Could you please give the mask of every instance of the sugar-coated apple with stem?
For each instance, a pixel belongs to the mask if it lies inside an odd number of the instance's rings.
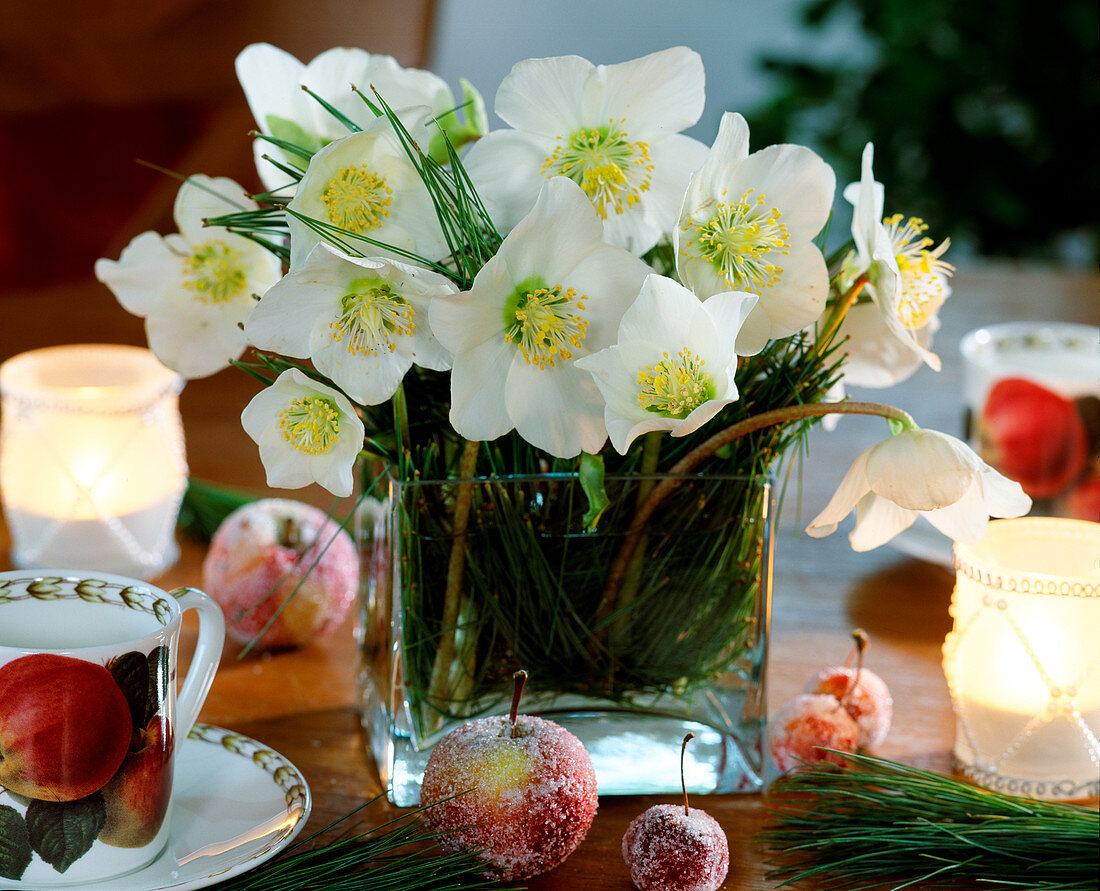
[[[515,672],[511,715],[480,718],[467,722],[444,737],[434,748],[426,765],[421,790],[421,804],[427,808],[423,819],[440,833],[439,844],[447,850],[474,852],[486,865],[484,875],[505,880],[527,879],[560,865],[583,840],[596,813],[598,802],[595,772],[586,750],[575,736],[555,722],[517,714],[527,672]]]
[[[695,734],[687,733],[681,745],[681,777],[683,796],[683,805],[663,804],[651,806],[631,822],[622,840],[622,855],[629,868],[632,882],[641,891],[716,891],[726,878],[729,865],[728,839],[717,821],[703,810],[690,807],[684,777],[684,750]]]
[[[858,748],[871,749],[880,745],[886,738],[892,721],[893,701],[887,686],[880,676],[864,666],[865,654],[870,639],[862,629],[855,629],[852,633],[855,646],[845,665],[828,667],[817,673],[807,685],[805,692],[812,694],[829,694],[835,697],[856,722],[858,729]]]

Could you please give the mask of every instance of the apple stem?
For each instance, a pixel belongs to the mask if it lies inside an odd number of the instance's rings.
[[[863,629],[858,628],[850,632],[855,644],[854,654],[856,661],[856,670],[843,695],[839,701],[839,705],[843,706],[859,684],[864,658],[864,653],[869,643],[869,637]],[[850,665],[851,659],[851,654],[847,661],[846,665]]]
[[[517,734],[516,727],[518,716],[519,704],[528,675],[527,671],[520,669],[513,674],[514,687],[512,703],[510,712],[511,730],[511,738],[516,738]]]
[[[689,732],[684,737],[681,748],[681,758],[680,765],[681,779],[683,795],[685,816],[690,816],[690,811],[684,771],[684,759],[687,743],[695,737],[695,733]]]

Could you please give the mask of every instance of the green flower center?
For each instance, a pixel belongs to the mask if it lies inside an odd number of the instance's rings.
[[[774,254],[789,254],[789,233],[782,221],[779,208],[768,207],[764,194],[754,196],[751,188],[735,203],[719,203],[713,216],[702,224],[689,224],[685,231],[695,228],[694,242],[700,255],[711,262],[722,275],[728,288],[760,294],[764,288],[775,283],[782,274],[782,267],[771,262]]]
[[[649,190],[653,165],[646,142],[629,142],[626,134],[613,123],[603,127],[577,130],[565,139],[557,137],[558,144],[551,155],[542,162],[541,172],[545,177],[564,175],[576,182],[587,194],[601,218],[606,219],[610,210],[620,215],[640,201],[641,194]]]
[[[948,246],[947,240],[933,250],[928,249],[934,242],[924,234],[929,227],[921,219],[913,217],[905,220],[900,213],[884,220],[901,277],[901,296],[898,308],[898,318],[908,330],[917,330],[928,324],[947,298],[947,279],[954,267],[939,258]]]
[[[558,360],[569,360],[583,344],[590,323],[577,313],[584,311],[587,297],[561,285],[548,286],[541,279],[532,278],[518,284],[505,308],[505,341],[516,344],[527,362],[542,368],[555,366]]]
[[[219,240],[211,240],[200,245],[184,262],[184,287],[192,291],[199,300],[208,303],[221,303],[229,300],[246,290],[247,278],[241,253]]]
[[[325,454],[338,443],[340,430],[340,412],[333,399],[321,396],[307,396],[293,400],[288,407],[279,413],[279,425],[285,439],[294,449],[308,455]]]
[[[343,229],[359,234],[378,228],[389,214],[389,208],[392,203],[392,190],[387,185],[384,178],[365,168],[355,165],[351,165],[342,169],[328,181],[321,193],[321,199],[325,206],[330,222]]]
[[[377,356],[379,351],[392,352],[396,349],[395,337],[410,336],[415,328],[416,309],[404,298],[395,292],[390,282],[375,278],[362,278],[348,284],[348,291],[340,298],[340,316],[329,325],[334,343],[344,341],[348,355]]]
[[[699,406],[715,397],[716,391],[710,375],[704,369],[705,361],[697,354],[683,347],[673,358],[666,351],[660,361],[638,373],[637,384],[639,388],[638,403],[647,411],[674,419],[684,419]]]

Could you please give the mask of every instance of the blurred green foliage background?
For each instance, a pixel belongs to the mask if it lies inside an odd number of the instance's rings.
[[[754,143],[801,142],[815,146],[838,171],[838,186],[858,178],[857,162],[864,142],[875,142],[875,177],[886,185],[886,211],[921,216],[935,223],[931,234],[938,239],[948,235],[961,246],[988,255],[1054,259],[1077,266],[1095,265],[1100,249],[1096,220],[1100,197],[1100,158],[1095,131],[1100,121],[1100,67],[1098,63],[1098,16],[1096,0],[962,2],[949,0],[810,0],[800,13],[808,30],[821,32],[834,15],[857,18],[873,51],[862,58],[821,63],[767,54],[761,63],[778,83],[773,98],[749,116]]]

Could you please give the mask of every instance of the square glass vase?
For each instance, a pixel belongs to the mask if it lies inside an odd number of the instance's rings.
[[[403,807],[418,804],[421,778],[434,744],[471,717],[508,714],[516,669],[530,673],[520,712],[554,720],[578,736],[593,760],[600,794],[672,793],[680,790],[680,748],[687,731],[696,734],[683,763],[688,790],[698,793],[755,792],[764,786],[765,674],[775,513],[774,483],[760,476],[607,476],[608,505],[594,524],[579,476],[550,474],[438,481],[390,481],[388,499],[373,511],[362,511],[358,534],[364,570],[359,630],[361,718],[390,801]],[[655,507],[640,521],[639,508]]]

